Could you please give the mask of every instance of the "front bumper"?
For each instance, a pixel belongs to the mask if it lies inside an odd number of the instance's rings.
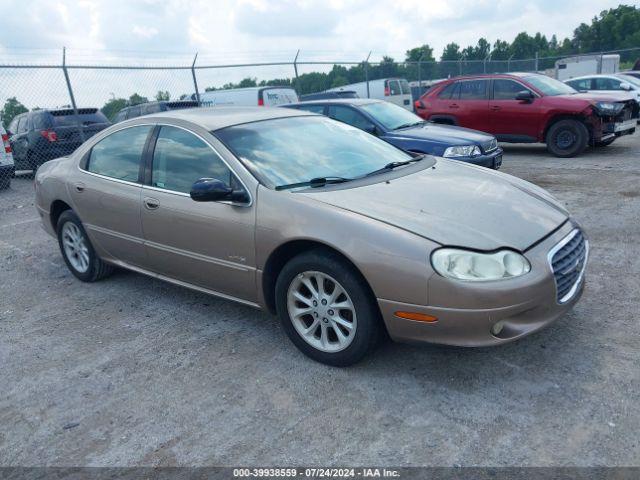
[[[503,152],[502,148],[498,147],[497,149],[487,154],[482,155],[474,157],[470,157],[450,158],[452,160],[457,160],[476,165],[498,170],[502,164],[502,160]]]
[[[431,343],[475,347],[497,345],[510,342],[542,329],[560,318],[578,302],[584,288],[584,275],[570,300],[561,304],[557,302],[555,281],[548,257],[549,252],[576,227],[568,221],[559,230],[525,253],[532,265],[532,271],[519,278],[496,282],[476,283],[451,281],[435,274],[429,281],[429,305],[412,305],[378,298],[378,304],[390,336],[394,341],[410,343]],[[409,311],[436,317],[438,321],[428,322],[403,319],[394,314],[398,311]],[[500,321],[503,329],[494,336],[492,329]]]

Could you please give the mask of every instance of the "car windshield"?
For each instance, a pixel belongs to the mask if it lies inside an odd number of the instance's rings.
[[[542,75],[531,75],[522,78],[532,85],[544,94],[552,97],[558,95],[571,95],[578,92],[575,88],[571,87],[567,84],[553,78]]]
[[[522,78],[540,91],[545,95],[550,96],[573,94],[577,93],[577,90],[570,86],[564,83],[546,76],[540,75],[529,75]]]
[[[640,79],[632,76],[630,75],[629,75],[622,74],[618,75],[618,78],[636,87],[640,87]]]
[[[392,130],[418,124],[425,123],[422,119],[413,113],[397,105],[386,102],[374,102],[376,103],[363,104],[360,108],[368,113],[386,128]]]
[[[403,162],[413,158],[409,155],[372,135],[351,126],[320,116],[283,118],[238,125],[213,132],[247,167],[260,180],[271,189],[278,186],[303,182],[316,178],[339,177],[350,179],[363,176],[392,162]]]

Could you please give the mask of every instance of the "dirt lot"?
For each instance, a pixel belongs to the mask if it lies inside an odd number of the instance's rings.
[[[41,230],[34,211],[31,179],[15,178],[11,189],[0,194],[0,465],[373,465],[640,465],[640,133],[576,159],[559,160],[548,156],[543,146],[505,146],[504,171],[541,185],[564,201],[589,234],[593,248],[584,297],[573,311],[547,330],[502,348],[465,349],[387,344],[365,362],[348,369],[329,368],[304,358],[290,343],[273,316],[125,271],[96,284],[81,284],[65,268],[55,241]]]

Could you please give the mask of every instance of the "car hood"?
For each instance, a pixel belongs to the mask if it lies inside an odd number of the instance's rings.
[[[386,132],[384,137],[395,138],[399,139],[403,138],[415,140],[428,140],[432,142],[450,145],[465,145],[474,144],[478,145],[492,140],[494,136],[482,132],[466,128],[427,122],[417,126]]]
[[[507,246],[521,252],[556,229],[568,219],[568,213],[551,195],[541,188],[512,176],[470,165],[439,158],[432,168],[420,169],[414,173],[361,186],[346,184],[316,192],[306,190],[298,193],[322,202],[378,220],[427,238],[443,245],[456,246],[488,251]]]

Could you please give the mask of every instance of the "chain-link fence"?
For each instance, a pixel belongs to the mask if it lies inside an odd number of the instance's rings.
[[[370,55],[361,61],[335,61],[304,58],[298,53],[289,60],[246,64],[212,64],[196,55],[178,60],[154,57],[137,62],[124,58],[111,58],[99,65],[90,63],[86,57],[69,58],[65,52],[57,52],[57,59],[35,60],[32,55],[20,55],[16,58],[4,59],[0,56],[0,91],[2,148],[0,152],[0,188],[7,188],[15,170],[33,171],[46,160],[69,154],[95,133],[124,118],[150,113],[172,106],[179,108],[197,106],[201,95],[207,90],[262,85],[290,85],[301,95],[318,92],[355,83],[393,77],[405,78],[412,84],[412,93],[416,99],[436,81],[454,76],[473,74],[521,71],[535,71],[554,76],[557,61],[565,57],[538,57],[526,59],[460,59],[452,61],[421,61],[397,62],[384,58],[380,61],[371,61]],[[640,48],[584,55],[619,54],[622,68],[629,68],[634,60],[640,57]]]

